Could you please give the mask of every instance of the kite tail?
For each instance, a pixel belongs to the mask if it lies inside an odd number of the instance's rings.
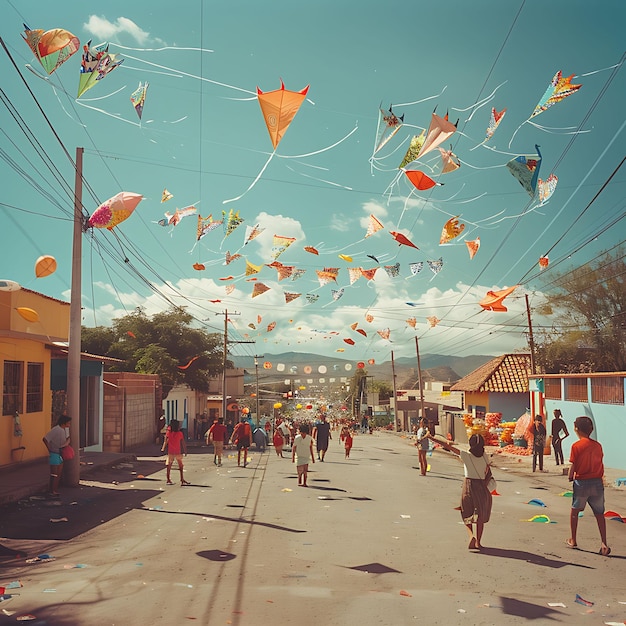
[[[591,130],[576,130],[575,131],[576,127],[567,127],[557,128],[538,125],[537,123],[528,120],[528,123],[540,130],[541,130],[550,134],[554,134],[575,135],[587,133],[591,132]]]
[[[270,154],[268,159],[256,177],[246,190],[243,193],[236,197],[229,199],[223,201],[222,204],[225,204],[236,201],[240,199],[248,193],[256,184],[270,163],[275,154],[275,151]]]
[[[108,112],[102,109],[88,105],[76,98],[75,102],[79,105],[84,107],[98,112],[113,118],[120,121],[130,124],[137,127],[140,127],[140,124],[123,118],[123,117]]]
[[[513,140],[518,132],[525,123],[530,122],[530,119],[528,119],[520,124],[511,137],[511,138],[508,145],[508,149],[511,149],[511,147]]]

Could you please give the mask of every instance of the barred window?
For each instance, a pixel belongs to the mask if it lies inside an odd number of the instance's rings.
[[[43,389],[44,367],[43,363],[28,363],[27,367],[26,398],[26,413],[41,412],[43,409],[43,397],[44,393]]]
[[[15,361],[4,361],[3,391],[3,415],[13,415],[17,412],[22,413],[23,391],[23,362]]]
[[[588,381],[587,378],[565,378],[565,400],[579,402],[588,402],[588,389],[587,385]]]
[[[604,377],[600,378],[592,378],[591,382],[592,402],[597,403],[624,405],[624,378],[620,377]]]
[[[546,399],[557,400],[562,400],[561,383],[563,379],[557,378],[545,378],[544,381],[544,393]]]

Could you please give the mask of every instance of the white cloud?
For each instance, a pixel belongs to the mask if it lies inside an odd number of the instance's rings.
[[[118,35],[125,33],[129,35],[140,45],[144,45],[149,41],[150,33],[143,30],[134,22],[130,19],[125,17],[118,17],[113,23],[102,16],[91,15],[88,20],[83,26],[90,34],[103,40],[108,41],[117,39]]]

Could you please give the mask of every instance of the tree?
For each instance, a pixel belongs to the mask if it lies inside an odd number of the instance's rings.
[[[223,353],[222,349],[223,335],[209,332],[190,326],[194,318],[182,308],[176,308],[148,317],[143,309],[138,308],[132,313],[112,321],[112,327],[82,328],[82,349],[90,353],[121,359],[123,363],[109,365],[112,371],[132,371],[143,373],[158,374],[161,378],[165,398],[174,385],[185,383],[192,389],[202,392],[209,392],[209,380],[222,372]]]
[[[558,275],[554,281],[556,292],[547,296],[546,303],[538,312],[545,314],[554,314],[556,323],[553,330],[539,335],[536,347],[536,362],[548,373],[565,373],[591,371],[626,371],[626,262],[623,248],[619,248],[612,254],[606,253],[594,263],[583,266]]]

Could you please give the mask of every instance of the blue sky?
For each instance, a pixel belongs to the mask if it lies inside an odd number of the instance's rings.
[[[231,312],[230,337],[258,341],[233,349],[240,354],[300,351],[360,360],[413,355],[416,334],[423,354],[497,354],[526,346],[525,295],[536,308],[553,287],[555,273],[583,265],[624,240],[625,174],[621,169],[594,200],[624,156],[625,71],[621,66],[626,5],[620,1],[487,2],[407,3],[392,5],[364,0],[259,3],[255,1],[165,3],[159,0],[94,4],[0,0],[1,36],[20,73],[0,50],[3,102],[0,114],[2,246],[2,277],[65,301],[70,297],[73,171],[60,141],[73,158],[77,146],[84,147],[84,212],[91,215],[100,203],[124,190],[145,196],[131,217],[111,232],[93,228],[83,238],[83,324],[103,325],[142,306],[149,315],[175,305],[184,306],[209,330],[222,331],[224,310]],[[21,38],[23,21],[34,29],[66,28],[84,42],[107,42],[124,63],[77,101],[80,52],[48,77]],[[462,161],[460,170],[442,175],[438,150],[412,164],[445,185],[418,193],[403,175],[392,185],[410,138],[428,126],[434,110],[458,122],[458,130],[444,145]],[[264,92],[279,88],[281,79],[289,90],[311,89],[267,167],[273,149],[256,98],[257,85]],[[558,176],[558,187],[548,203],[539,208],[505,166],[514,156],[534,155],[537,143],[543,157],[539,177]],[[217,219],[232,208],[245,221],[227,238],[219,227],[196,243],[196,216],[184,218],[175,228],[158,226],[165,212],[192,205]],[[542,129],[525,122],[558,70],[583,88],[533,119]],[[380,109],[390,107],[405,123],[371,163]],[[277,260],[306,271],[298,280],[280,279],[271,266],[274,235],[296,238]],[[502,313],[483,311],[478,303],[487,292],[519,284]],[[438,245],[443,223],[457,215],[466,230],[448,245]],[[55,255],[59,269],[50,277],[35,279],[32,265],[43,254]],[[141,123],[128,99],[141,80],[150,83]],[[508,110],[494,136],[481,147],[492,107]],[[351,285],[347,267],[376,268],[369,254],[381,263],[372,281],[362,277]],[[245,280],[245,260],[264,268],[252,277],[270,289],[253,299],[254,281]],[[336,282],[321,286],[315,270],[340,268]],[[403,232],[420,250],[397,245],[389,231]],[[369,215],[375,215],[385,228],[366,238]],[[465,240],[481,239],[479,253],[470,261]],[[247,225],[266,229],[244,246]],[[435,276],[426,262],[442,258],[444,268]],[[552,320],[532,314],[535,327],[552,326]],[[400,264],[399,276],[392,278],[382,266]],[[551,266],[540,272],[537,259],[547,253]],[[166,204],[160,202],[164,187],[174,195]],[[42,157],[44,153],[58,169],[58,179]],[[225,265],[226,251],[243,257]],[[425,266],[413,276],[409,264],[420,262]],[[429,315],[442,320],[433,328],[428,324]],[[314,246],[321,254],[306,253],[303,246]],[[285,292],[302,295],[286,303]]]

